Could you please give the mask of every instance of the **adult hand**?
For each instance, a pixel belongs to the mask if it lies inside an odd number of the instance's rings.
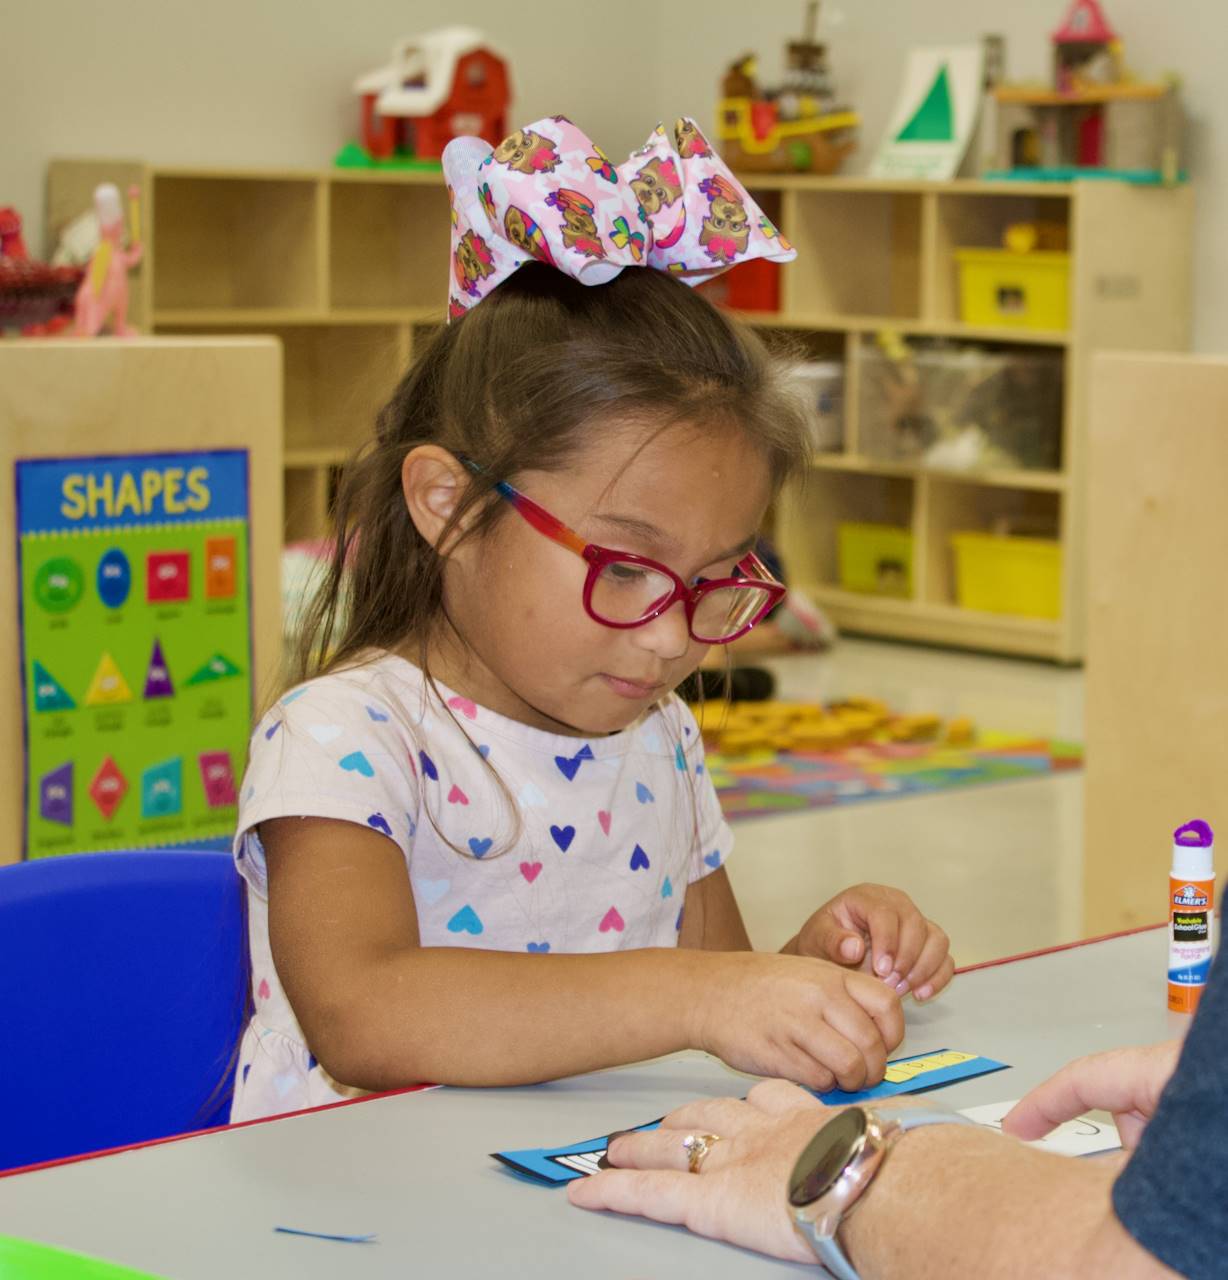
[[[1105,1051],[1074,1060],[1021,1099],[1002,1121],[1003,1131],[1025,1140],[1040,1138],[1060,1124],[1094,1108],[1112,1112],[1125,1150],[1133,1150],[1156,1108],[1160,1095],[1177,1064],[1182,1042],[1175,1040],[1147,1046]]]
[[[813,958],[767,953],[733,952],[708,955],[703,982],[692,999],[688,1040],[691,1046],[715,1054],[732,1067],[759,1076],[784,1077],[821,1092],[837,1086],[851,1092],[880,1082],[884,1075],[888,1053],[904,1039],[904,1020],[897,996],[874,978]]]
[[[814,956],[873,973],[901,997],[911,991],[916,1001],[925,1002],[948,985],[955,971],[947,934],[920,912],[907,893],[877,884],[859,884],[846,889],[816,911],[801,928],[795,942],[798,954]]]
[[[815,1255],[793,1228],[785,1203],[786,1184],[796,1159],[816,1132],[838,1109],[825,1107],[804,1091],[779,1079],[755,1085],[745,1102],[730,1098],[705,1100],[688,1104],[666,1116],[658,1130],[620,1136],[609,1145],[608,1162],[615,1167],[567,1185],[570,1202],[585,1209],[611,1210],[687,1227],[692,1232],[788,1260],[815,1263]],[[711,1147],[698,1176],[688,1173],[683,1140],[689,1133],[718,1133],[722,1139]]]

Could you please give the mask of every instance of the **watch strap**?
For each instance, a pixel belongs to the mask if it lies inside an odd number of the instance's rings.
[[[830,1236],[820,1234],[811,1222],[797,1221],[796,1225],[800,1228],[815,1251],[822,1267],[835,1280],[862,1280],[840,1245],[835,1232]],[[955,1111],[920,1107],[903,1107],[874,1112],[878,1116],[893,1121],[892,1134],[897,1137],[913,1129],[938,1124],[959,1124],[976,1125],[975,1121]],[[862,1192],[862,1197],[870,1188],[871,1182]]]

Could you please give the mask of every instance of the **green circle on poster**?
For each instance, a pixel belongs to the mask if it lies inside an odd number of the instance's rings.
[[[84,585],[83,574],[77,562],[67,557],[58,557],[44,563],[37,572],[34,585],[36,599],[43,609],[52,613],[63,613],[72,609],[80,600]]]

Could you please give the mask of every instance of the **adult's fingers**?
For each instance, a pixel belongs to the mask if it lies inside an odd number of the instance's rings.
[[[1003,1119],[1003,1131],[1027,1140],[1041,1137],[1058,1125],[1091,1109],[1104,1109],[1116,1114],[1136,1111],[1149,1116],[1176,1060],[1176,1045],[1163,1045],[1139,1049],[1113,1050],[1091,1055],[1072,1062],[1027,1094]]]
[[[627,1169],[689,1171],[689,1154],[684,1145],[685,1138],[696,1131],[690,1129],[661,1127],[657,1130],[623,1134],[610,1143],[607,1162],[613,1167]],[[719,1166],[717,1152],[725,1143],[721,1141],[711,1145],[702,1167],[707,1170],[713,1164]]]
[[[698,1180],[687,1173],[670,1170],[645,1171],[625,1169],[611,1169],[590,1177],[576,1179],[567,1185],[567,1194],[571,1203],[587,1209],[612,1211],[643,1216],[656,1221],[683,1225],[704,1193]]]
[[[663,1118],[660,1128],[690,1132],[716,1133],[726,1138],[744,1129],[754,1118],[754,1113],[747,1103],[738,1099],[727,1097],[695,1100],[676,1109]]]
[[[747,1104],[760,1112],[777,1115],[801,1109],[824,1111],[823,1105],[806,1090],[786,1080],[776,1079],[759,1082],[751,1089],[746,1100]]]

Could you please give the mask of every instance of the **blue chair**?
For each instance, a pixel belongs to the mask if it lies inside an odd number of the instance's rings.
[[[174,850],[70,855],[0,867],[0,1170],[227,1123],[235,1056],[247,1015],[248,969],[241,881],[227,853]]]

